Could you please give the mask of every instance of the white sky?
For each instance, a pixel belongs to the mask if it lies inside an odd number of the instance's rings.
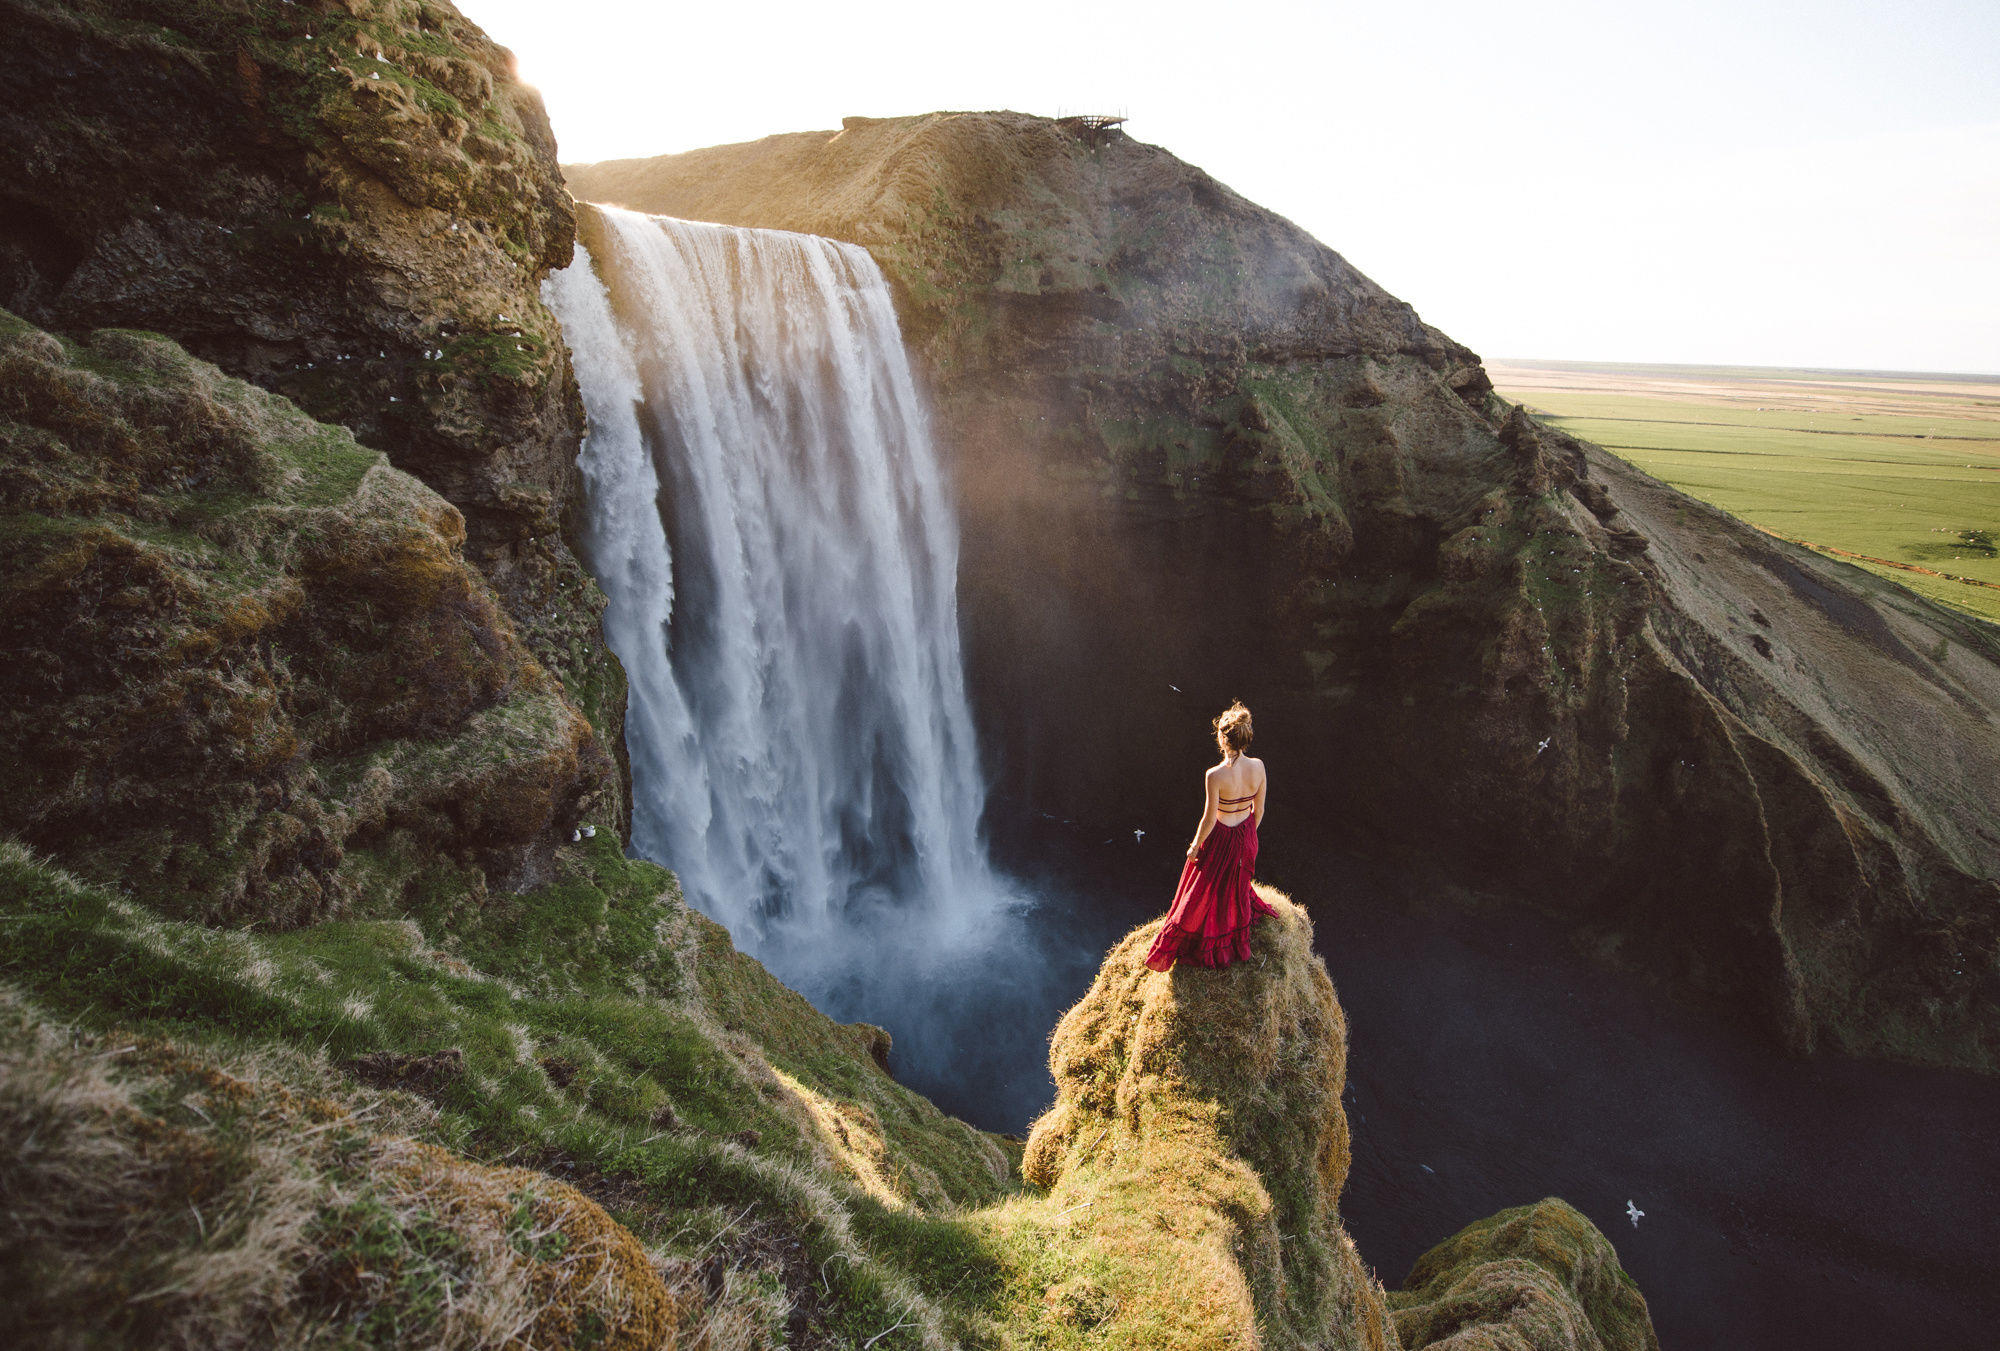
[[[837,125],[844,114],[887,116],[943,109],[1126,110],[1132,136],[1163,147],[1313,232],[1445,331],[1487,356],[2000,372],[2000,0],[1688,0],[1680,5],[1483,0],[1104,4],[1096,0],[1024,0],[978,7],[908,0],[662,5],[623,0],[457,0],[462,11],[516,51],[525,77],[543,91],[566,162],[663,153]]]

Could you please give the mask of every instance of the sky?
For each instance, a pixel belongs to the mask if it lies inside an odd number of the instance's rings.
[[[565,162],[659,154],[837,125],[844,115],[892,116],[946,109],[1125,112],[1130,136],[1166,149],[1312,232],[1443,330],[1488,357],[2000,373],[2000,0],[1692,0],[1676,5],[1516,3],[1100,3],[1096,0],[1022,0],[983,6],[902,0],[676,5],[617,0],[456,0],[463,12],[516,52],[524,78],[542,90]]]

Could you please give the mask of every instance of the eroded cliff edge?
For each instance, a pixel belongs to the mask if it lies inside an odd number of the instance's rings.
[[[569,168],[579,198],[728,223],[814,231],[866,245],[896,284],[907,333],[929,370],[943,439],[957,466],[965,534],[960,596],[976,707],[1003,784],[1066,816],[1118,826],[1132,809],[1185,812],[1177,796],[1144,801],[1186,774],[1171,733],[1234,695],[1251,702],[1316,833],[1444,866],[1463,883],[1520,896],[1570,919],[1603,950],[1669,978],[1784,1042],[1994,1070],[2000,1059],[2000,821],[1986,785],[2000,775],[2000,641],[1989,626],[1943,611],[1865,573],[1766,537],[1523,415],[1494,397],[1477,360],[1306,234],[1157,148],[1021,114],[946,114],[876,120],[668,157]]]

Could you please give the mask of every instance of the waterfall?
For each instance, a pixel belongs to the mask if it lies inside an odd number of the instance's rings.
[[[883,276],[863,249],[823,238],[586,207],[576,262],[544,285],[571,350],[590,425],[578,460],[587,493],[584,558],[609,599],[603,628],[630,681],[626,740],[633,771],[633,850],[674,868],[690,901],[728,927],[737,942],[836,1017],[871,1017],[897,1033],[899,1063],[942,1075],[953,1057],[951,1007],[1020,907],[988,866],[979,830],[984,798],[958,643],[956,519]]]

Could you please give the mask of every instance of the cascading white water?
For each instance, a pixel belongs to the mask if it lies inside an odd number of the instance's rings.
[[[546,283],[545,297],[562,324],[590,420],[579,462],[588,495],[585,559],[610,600],[603,627],[630,680],[626,742],[633,767],[635,851],[675,868],[688,896],[783,977],[834,1013],[897,1023],[899,1056],[944,1061],[951,1046],[925,1034],[958,978],[996,944],[1016,905],[988,867],[978,829],[984,800],[957,638],[955,520],[883,276],[863,249],[822,238],[586,207],[592,249]]]

